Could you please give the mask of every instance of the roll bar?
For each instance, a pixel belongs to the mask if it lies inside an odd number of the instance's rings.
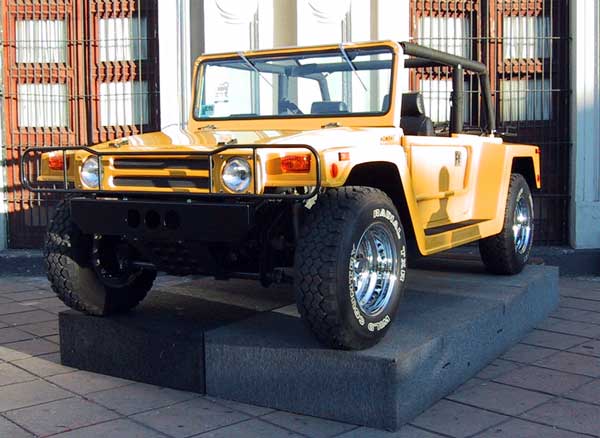
[[[452,96],[451,132],[458,132],[462,131],[462,121],[464,112],[464,84],[462,83],[464,75],[464,71],[470,71],[478,75],[480,86],[487,122],[486,133],[492,135],[496,133],[496,125],[495,114],[491,97],[491,91],[489,75],[487,68],[483,63],[474,60],[433,49],[409,42],[399,42],[406,55],[413,57],[405,60],[405,66],[410,68],[444,66],[449,66],[454,68],[453,75],[453,81],[454,89]]]

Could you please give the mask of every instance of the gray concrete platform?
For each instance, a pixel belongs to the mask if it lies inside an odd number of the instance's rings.
[[[217,397],[379,428],[396,429],[474,375],[548,315],[558,304],[558,271],[552,267],[530,266],[521,274],[513,277],[497,277],[481,273],[481,267],[457,266],[450,270],[412,270],[407,295],[396,321],[381,344],[367,351],[347,352],[322,349],[304,327],[292,306],[284,306],[292,300],[288,290],[264,292],[269,296],[266,301],[249,289],[247,283],[233,283],[238,293],[231,294],[232,283],[220,283],[196,291],[174,294],[158,290],[132,314],[116,318],[95,318],[68,311],[60,314],[61,352],[63,364],[87,370],[175,388],[207,393]]]
[[[237,281],[221,282],[205,279],[200,288],[190,291],[184,283],[176,288],[177,293],[171,293],[169,287],[156,287],[141,304],[128,314],[105,318],[93,317],[71,310],[60,312],[59,317],[61,360],[63,365],[84,370],[166,387],[203,393],[205,389],[204,375],[204,332],[234,321],[250,317],[260,311],[267,311],[291,302],[292,298],[278,289],[260,290],[253,294],[247,288],[247,282]]]
[[[490,276],[467,267],[460,272],[412,271],[407,294],[399,314],[382,343],[368,350],[359,352],[334,351],[321,348],[306,330],[292,307],[262,314],[207,332],[205,339],[206,394],[213,396],[383,429],[395,430],[470,378],[519,339],[558,306],[558,270],[552,267],[528,266],[522,274],[511,277]]]

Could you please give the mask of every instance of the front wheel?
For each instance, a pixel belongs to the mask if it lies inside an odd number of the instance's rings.
[[[131,247],[117,238],[83,235],[71,219],[68,200],[59,204],[49,225],[45,244],[44,253],[47,276],[55,293],[67,305],[76,310],[95,315],[104,315],[125,312],[136,306],[146,295],[151,288],[157,273],[152,270],[136,268],[130,264]]]
[[[329,190],[320,196],[311,211],[302,231],[295,255],[295,290],[299,312],[317,338],[327,346],[344,349],[365,349],[379,342],[388,329],[397,311],[406,282],[406,243],[401,221],[394,205],[387,195],[379,190],[367,187],[344,187]]]
[[[480,240],[479,247],[482,260],[487,270],[493,273],[509,275],[521,272],[528,260],[533,240],[534,225],[533,221],[534,217],[533,204],[530,188],[522,175],[513,173],[510,180],[503,227],[499,234]]]

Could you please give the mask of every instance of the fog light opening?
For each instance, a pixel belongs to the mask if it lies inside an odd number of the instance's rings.
[[[178,214],[174,211],[170,210],[165,215],[164,221],[164,225],[167,229],[174,230],[180,227],[180,219]]]
[[[139,227],[141,221],[141,217],[139,211],[135,210],[129,210],[127,216],[126,221],[128,225],[132,228],[136,228]]]
[[[155,229],[159,227],[161,222],[160,214],[155,211],[148,211],[145,216],[145,224],[148,229]]]

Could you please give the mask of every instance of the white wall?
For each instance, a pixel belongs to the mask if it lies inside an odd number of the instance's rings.
[[[0,250],[7,248],[7,238],[8,240],[7,229],[8,212],[6,197],[6,169],[4,153],[5,153],[4,148],[5,141],[3,127],[4,120],[3,105],[0,104]],[[0,72],[3,72],[3,60],[2,53],[0,50]],[[0,24],[0,41],[2,38],[2,28]],[[3,96],[4,90],[0,89],[0,96]],[[0,87],[4,87],[2,82],[0,79]],[[2,14],[0,14],[0,19],[2,18]]]
[[[573,146],[571,161],[571,176],[570,241],[573,248],[600,248],[600,61],[600,43],[598,37],[600,30],[600,6],[597,0],[579,0],[571,2],[571,33],[573,40],[571,48],[572,110],[572,122],[571,126]]]
[[[5,179],[4,148],[4,139],[2,122],[0,120],[0,251],[7,247],[7,220],[8,212],[7,214],[6,190]],[[1,62],[0,64],[0,72],[1,70]],[[1,111],[0,112],[0,116],[2,116]]]
[[[191,45],[190,28],[190,0],[159,0],[158,4],[159,12],[159,52],[161,123],[161,129],[173,125],[183,126],[187,121],[189,106],[189,98],[191,91],[191,70],[190,49]]]

